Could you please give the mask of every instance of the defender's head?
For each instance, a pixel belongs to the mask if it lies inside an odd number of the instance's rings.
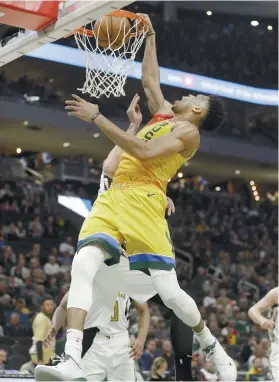
[[[180,117],[195,124],[196,125],[207,131],[214,131],[220,127],[224,120],[224,106],[222,101],[219,97],[215,96],[208,96],[199,94],[201,95],[196,96],[190,95],[182,98],[182,100],[175,102],[172,109],[175,114]]]

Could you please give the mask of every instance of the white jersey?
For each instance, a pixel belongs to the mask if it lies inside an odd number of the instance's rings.
[[[278,347],[279,343],[279,334],[278,309],[278,305],[276,305],[269,309],[268,314],[268,318],[274,322],[274,327],[273,329],[269,329],[269,337],[271,342],[276,344]]]
[[[110,336],[122,333],[128,330],[129,326],[129,322],[130,310],[131,302],[129,297],[123,293],[119,291],[114,307],[113,313],[112,313],[109,325],[105,327],[99,327],[100,333],[106,336]]]
[[[111,178],[110,178],[102,172],[100,180],[100,185],[99,189],[98,194],[99,195],[104,192],[108,190],[110,187],[112,181]]]

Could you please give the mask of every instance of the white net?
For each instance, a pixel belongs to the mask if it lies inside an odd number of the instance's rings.
[[[105,16],[95,22],[92,22],[89,29],[83,29],[75,33],[75,39],[79,49],[84,53],[86,62],[86,79],[82,89],[78,89],[83,93],[87,93],[91,96],[97,98],[104,94],[108,98],[111,96],[117,97],[125,95],[124,86],[130,69],[134,63],[135,57],[143,42],[148,31],[148,27],[139,19],[129,20],[127,18],[115,16]],[[116,20],[115,24],[112,23]]]

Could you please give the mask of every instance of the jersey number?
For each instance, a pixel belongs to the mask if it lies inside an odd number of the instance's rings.
[[[146,141],[149,141],[154,135],[154,133],[156,133],[160,130],[162,130],[160,129],[169,123],[170,122],[164,122],[159,125],[156,125],[152,128],[144,135],[144,139],[142,140]]]
[[[119,306],[118,301],[116,301],[114,307],[114,314],[115,315],[111,316],[111,320],[109,321],[113,322],[117,322],[119,318]]]

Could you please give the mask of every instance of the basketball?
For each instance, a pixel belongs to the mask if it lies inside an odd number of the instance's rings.
[[[127,18],[115,16],[104,16],[96,21],[94,27],[94,33],[99,46],[104,48],[108,48],[109,46],[113,49],[117,49],[121,47],[123,43],[123,39],[125,42],[129,39],[131,26],[129,21]]]

